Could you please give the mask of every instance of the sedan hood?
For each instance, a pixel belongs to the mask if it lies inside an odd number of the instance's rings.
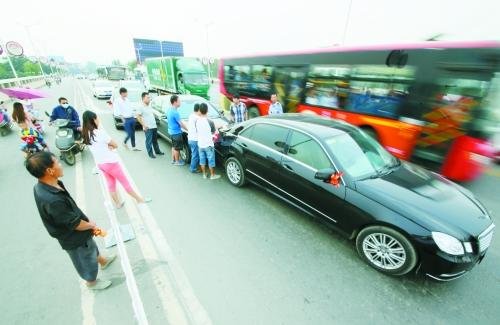
[[[375,179],[368,179],[356,182],[356,187],[358,192],[399,213],[409,219],[431,231],[440,231],[454,236],[463,240],[468,240],[470,236],[477,236],[492,223],[485,209],[473,196],[468,190],[436,174],[410,163],[403,162],[401,166],[389,174]]]
[[[95,87],[96,91],[103,92],[112,92],[113,90],[113,88],[111,87],[96,87],[96,89]]]

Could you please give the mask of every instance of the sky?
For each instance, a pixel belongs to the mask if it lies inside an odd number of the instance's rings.
[[[102,64],[110,63],[114,58],[126,62],[135,59],[132,38],[160,39],[183,42],[185,56],[200,57],[204,56],[219,57],[268,52],[318,48],[340,45],[411,42],[424,40],[437,34],[443,34],[442,40],[500,40],[500,0],[310,0],[304,1],[244,0],[186,0],[178,1],[142,0],[133,5],[131,1],[101,0],[70,1],[52,0],[2,0],[0,26],[0,41],[5,42],[13,40],[21,43],[27,55],[62,55],[68,62],[81,62],[92,61]],[[33,43],[28,39],[28,29]]]

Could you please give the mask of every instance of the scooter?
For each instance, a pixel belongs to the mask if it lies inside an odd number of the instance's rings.
[[[7,113],[0,109],[0,135],[3,136],[4,136],[11,132],[12,128],[12,123],[8,117]]]
[[[60,158],[64,161],[71,166],[75,164],[76,160],[75,155],[81,152],[85,149],[85,144],[81,141],[76,141],[74,138],[74,131],[68,125],[70,121],[67,119],[58,119],[52,122],[52,124],[56,128],[55,143],[61,154]],[[48,115],[47,111],[45,115]]]

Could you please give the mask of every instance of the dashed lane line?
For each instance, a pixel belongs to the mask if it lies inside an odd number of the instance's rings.
[[[194,293],[194,291],[187,277],[180,264],[175,257],[167,241],[165,236],[158,225],[155,218],[147,205],[143,205],[137,212],[131,208],[127,208],[127,212],[131,220],[135,226],[135,230],[145,230],[137,232],[140,237],[138,241],[144,256],[150,256],[155,260],[163,262],[162,268],[152,267],[152,274],[155,285],[161,300],[169,321],[173,324],[182,324],[183,320],[187,320],[189,323],[196,324],[210,325],[212,322],[207,312]],[[87,107],[92,107],[93,111],[98,111],[90,97],[84,94],[83,87],[79,86]],[[122,160],[120,162],[125,173],[134,189],[139,192],[137,186]],[[135,206],[135,203],[130,200],[128,206]],[[183,317],[179,312],[182,309]]]

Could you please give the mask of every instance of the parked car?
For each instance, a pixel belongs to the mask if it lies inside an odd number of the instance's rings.
[[[239,187],[248,182],[256,184],[303,211],[319,218],[355,241],[358,254],[364,261],[377,270],[390,275],[402,275],[417,270],[435,279],[447,281],[462,276],[483,260],[492,239],[494,225],[486,209],[469,191],[437,174],[396,158],[360,129],[344,122],[313,116],[294,114],[285,114],[281,116],[259,117],[235,126],[224,132],[216,151],[223,157],[227,178],[232,185]]]
[[[127,89],[128,91],[129,87],[131,89],[139,89],[142,91],[146,91],[146,87],[145,86],[141,81],[137,80],[121,80],[120,83],[120,87],[123,87]]]
[[[143,105],[142,102],[141,95],[144,90],[135,88],[127,88],[127,97],[131,104],[133,110],[136,111]],[[121,116],[121,113],[117,111],[117,106],[113,105],[114,99],[120,96],[118,87],[113,93],[113,94],[108,102],[113,110],[113,114],[114,124],[116,129],[123,129],[123,120]],[[141,127],[140,123],[136,123],[136,129],[140,129]]]
[[[228,124],[228,120],[217,109],[217,108],[205,99],[199,96],[191,95],[178,95],[182,104],[178,109],[181,119],[187,123],[189,117],[193,110],[195,103],[206,103],[209,109],[208,112],[208,118],[213,121],[216,129],[227,128]],[[170,142],[171,142],[170,136],[168,133],[168,124],[166,117],[167,110],[171,108],[170,99],[171,95],[162,95],[153,98],[151,104],[158,123],[158,134],[163,138]],[[187,137],[187,130],[183,130],[184,146],[180,153],[181,159],[189,163],[191,157]]]
[[[93,83],[93,95],[95,98],[102,99],[106,99],[111,97],[113,93],[114,89],[114,87],[112,83],[108,81],[106,81],[98,80]]]

